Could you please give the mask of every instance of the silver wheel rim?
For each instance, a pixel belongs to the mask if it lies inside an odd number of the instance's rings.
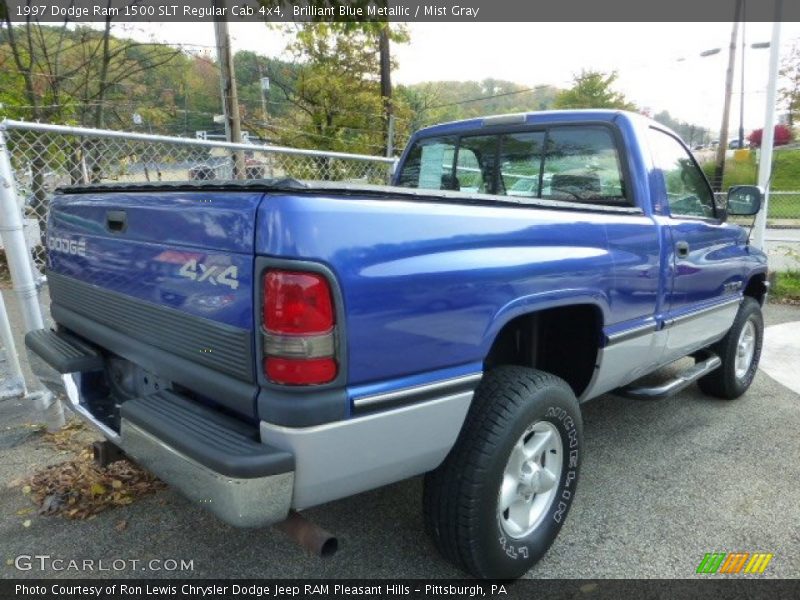
[[[529,426],[513,447],[504,471],[498,495],[498,520],[504,532],[511,537],[518,538],[526,537],[539,525],[551,506],[557,494],[563,466],[563,447],[560,434],[555,426],[547,421],[539,421]]]
[[[735,364],[735,377],[740,380],[744,378],[750,369],[755,354],[756,340],[756,334],[755,327],[752,321],[748,320],[742,329],[737,344]]]

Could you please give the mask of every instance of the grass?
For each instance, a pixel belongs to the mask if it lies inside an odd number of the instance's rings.
[[[789,270],[791,271],[777,272],[774,275],[774,283],[770,291],[771,298],[781,302],[800,303],[800,270]]]
[[[800,148],[778,148],[775,152],[773,162],[773,174],[771,188],[772,192],[789,191],[800,191]],[[745,160],[735,160],[730,156],[726,161],[722,189],[726,190],[733,185],[756,185],[758,173],[758,165],[755,152],[750,152]],[[770,197],[769,211],[769,218],[800,219],[800,194],[786,196],[774,195]],[[708,162],[701,165],[709,180],[713,180],[715,166],[713,162]]]
[[[793,148],[791,149],[778,149],[775,153],[773,161],[773,176],[771,188],[776,191],[792,191],[800,189],[800,149]]]
[[[771,189],[775,191],[800,191],[800,148],[777,148],[773,158],[773,173]],[[724,190],[733,185],[753,185],[757,183],[758,169],[758,164],[756,160],[756,152],[751,151],[746,159],[738,161],[730,157],[726,159],[723,183]],[[704,163],[702,167],[709,179],[713,179],[715,165],[713,161]]]

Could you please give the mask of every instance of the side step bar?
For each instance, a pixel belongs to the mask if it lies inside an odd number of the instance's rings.
[[[721,366],[721,360],[717,355],[713,354],[704,360],[696,364],[673,379],[661,385],[652,387],[642,386],[627,386],[616,390],[614,394],[628,398],[648,400],[656,400],[669,397],[681,391],[702,377],[713,371]]]
[[[46,329],[42,329],[28,332],[25,337],[25,345],[49,365],[61,374],[103,370],[103,357],[94,349],[87,344],[68,334]]]

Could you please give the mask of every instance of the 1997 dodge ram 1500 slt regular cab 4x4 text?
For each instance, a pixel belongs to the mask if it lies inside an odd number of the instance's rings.
[[[436,545],[449,560],[479,578],[520,577],[545,553],[563,524],[575,495],[583,449],[580,403],[610,391],[646,398],[668,395],[695,381],[709,395],[732,400],[745,392],[753,380],[761,351],[767,264],[742,227],[726,222],[727,214],[752,215],[760,209],[761,191],[751,186],[731,189],[726,207],[716,206],[711,188],[686,146],[671,132],[642,116],[618,111],[564,111],[490,117],[434,126],[415,133],[403,155],[390,188],[287,180],[93,186],[64,189],[53,200],[49,214],[47,272],[55,329],[27,334],[28,349],[58,372],[72,407],[133,459],[230,524],[252,527],[281,522],[293,508],[299,510],[424,473],[424,520]],[[635,384],[641,377],[688,355],[696,362],[675,378],[655,388]]]

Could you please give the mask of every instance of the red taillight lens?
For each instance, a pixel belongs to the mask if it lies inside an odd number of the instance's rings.
[[[335,322],[333,306],[329,284],[323,276],[313,273],[282,271],[268,271],[264,278],[264,326],[268,332],[290,335],[299,335],[320,334],[331,330]]]
[[[272,270],[265,273],[263,281],[263,324],[262,341],[264,353],[263,370],[268,379],[275,383],[287,385],[317,385],[331,382],[337,377],[338,367],[336,359],[335,314],[330,284],[326,278],[318,273]]]
[[[275,383],[290,385],[307,385],[325,383],[334,380],[337,374],[337,365],[333,358],[312,359],[308,360],[273,357],[267,357],[264,362],[265,373],[270,380]]]

